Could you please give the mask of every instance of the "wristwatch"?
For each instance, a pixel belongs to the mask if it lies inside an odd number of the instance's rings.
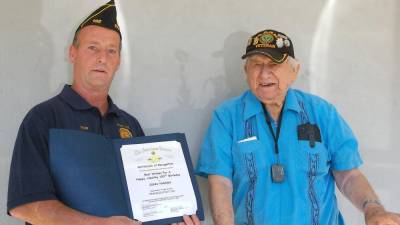
[[[364,201],[362,205],[362,208],[365,209],[368,204],[375,204],[381,206],[382,206],[382,204],[380,200],[376,199],[368,199]]]

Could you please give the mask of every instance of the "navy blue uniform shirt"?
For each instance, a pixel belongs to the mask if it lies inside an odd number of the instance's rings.
[[[19,129],[14,149],[10,171],[8,193],[7,212],[16,207],[28,203],[45,200],[57,199],[57,192],[53,184],[49,169],[49,152],[48,145],[49,129],[53,128],[81,130],[102,135],[108,138],[128,138],[134,136],[143,136],[144,134],[138,121],[132,116],[120,109],[108,98],[109,105],[108,112],[102,117],[98,109],[92,106],[68,85],[65,86],[60,94],[38,105],[31,109],[24,119]]]

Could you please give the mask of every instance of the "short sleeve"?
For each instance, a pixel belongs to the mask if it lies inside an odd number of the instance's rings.
[[[132,129],[133,135],[135,137],[145,136],[144,132],[138,120],[133,116],[129,114],[122,110],[119,110],[120,113],[118,114],[120,115],[119,119],[121,119],[128,123],[131,129]]]
[[[30,111],[24,119],[19,129],[14,148],[10,170],[8,192],[7,212],[16,207],[27,203],[44,200],[56,199],[54,186],[50,175],[48,157],[48,129],[45,122],[33,111]]]
[[[140,124],[136,118],[132,117],[132,123],[133,127],[132,125],[133,128],[132,128],[135,134],[135,137],[143,136],[145,135]]]
[[[212,120],[207,131],[202,145],[200,154],[196,170],[196,174],[205,177],[209,175],[220,175],[232,180],[233,168],[231,149],[232,145],[232,130],[229,117],[227,115],[217,111],[215,111],[212,116]]]
[[[351,129],[346,122],[340,115],[335,108],[331,105],[328,116],[329,122],[328,121],[327,138],[327,143],[331,154],[332,166],[332,170],[348,170],[352,169],[357,168],[363,163],[360,155],[358,149],[358,142]]]

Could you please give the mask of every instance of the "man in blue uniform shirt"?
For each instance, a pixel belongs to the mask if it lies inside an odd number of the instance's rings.
[[[213,218],[216,225],[295,225],[343,225],[344,221],[338,209],[335,193],[335,183],[343,194],[358,208],[364,213],[366,224],[400,224],[399,215],[385,211],[373,189],[358,168],[362,163],[358,150],[358,144],[350,128],[332,105],[319,97],[290,88],[297,76],[300,66],[294,57],[293,44],[289,37],[279,31],[265,30],[255,34],[249,39],[245,54],[242,58],[246,60],[244,68],[250,90],[237,97],[228,100],[217,107],[212,116],[212,120],[205,137],[197,167],[197,174],[208,178],[210,201]]]
[[[108,94],[111,83],[120,63],[121,35],[116,18],[116,8],[112,0],[91,14],[77,29],[73,42],[69,50],[69,58],[73,68],[73,82],[71,86],[66,85],[60,94],[34,107],[25,117],[20,127],[14,149],[10,172],[7,210],[13,216],[31,224],[40,225],[132,225],[141,223],[122,216],[114,216],[105,218],[89,215],[70,208],[57,199],[57,190],[51,178],[49,166],[49,128],[71,129],[100,134],[109,138],[127,138],[144,135],[139,123],[135,118],[114,105]],[[183,225],[201,224],[195,215],[191,217],[185,216]]]

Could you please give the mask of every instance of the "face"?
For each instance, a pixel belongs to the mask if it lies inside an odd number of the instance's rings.
[[[115,73],[119,67],[120,61],[120,38],[118,33],[109,29],[97,26],[87,26],[82,29],[78,35],[76,44],[71,45],[69,55],[70,62],[73,64],[73,82],[72,87],[77,90],[94,91],[105,91],[108,93],[111,83]]]
[[[259,54],[255,54],[248,57],[244,69],[246,74],[249,87],[252,92],[262,103],[267,104],[281,104],[284,100],[289,87],[295,80],[297,76],[299,69],[299,64],[292,66],[287,58],[283,63],[279,64],[275,63],[269,58],[263,55]]]

